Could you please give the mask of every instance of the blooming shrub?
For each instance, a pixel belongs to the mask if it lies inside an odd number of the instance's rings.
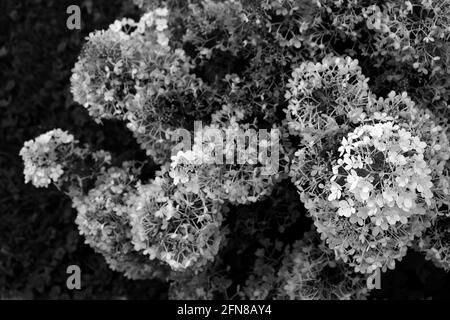
[[[280,149],[278,143],[279,136],[276,132],[265,135],[256,136],[256,131],[248,125],[241,125],[233,122],[223,129],[226,135],[225,141],[213,141],[217,138],[210,133],[220,132],[220,127],[216,125],[206,127],[194,137],[194,143],[191,150],[178,152],[172,159],[170,175],[174,180],[174,184],[181,186],[187,190],[199,194],[204,194],[209,198],[221,201],[226,200],[233,204],[245,204],[258,201],[269,194],[282,173],[283,168],[278,168]],[[273,164],[267,155],[268,151],[278,154]],[[248,143],[244,135],[249,132]],[[217,150],[217,144],[221,150]]]
[[[170,38],[167,23],[168,9],[159,8],[148,12],[137,22],[130,19],[124,19],[111,25],[108,30],[95,32],[90,35],[82,53],[73,70],[71,81],[74,100],[87,108],[91,116],[97,120],[115,118],[127,121],[127,127],[132,131],[141,147],[160,164],[170,158],[170,129],[187,125],[184,118],[188,115],[198,117],[209,111],[208,98],[203,106],[200,96],[207,94],[208,89],[203,82],[190,72],[192,65],[182,49],[172,49],[169,44]]]
[[[349,120],[356,119],[368,100],[368,90],[367,80],[362,74],[357,62],[348,57],[344,59],[337,57],[326,57],[319,63],[303,63],[292,72],[292,78],[287,86],[288,90],[285,96],[289,101],[288,110],[288,122],[289,128],[293,134],[300,134],[304,140],[318,139],[339,127],[345,118]]]
[[[427,166],[423,154],[426,143],[390,122],[364,125],[356,129],[344,139],[341,147],[343,158],[339,158],[333,170],[334,175],[330,180],[330,194],[328,198],[337,208],[337,216],[349,218],[350,223],[357,225],[358,231],[354,238],[349,236],[345,240],[350,243],[350,248],[355,249],[352,242],[361,243],[362,248],[357,248],[353,254],[357,265],[361,265],[362,272],[367,264],[367,271],[370,272],[379,267],[394,267],[393,260],[402,256],[407,244],[415,235],[420,236],[426,224],[426,218],[420,217],[427,214],[427,208],[431,207],[433,197],[431,171]],[[339,247],[341,256],[345,259],[353,253],[344,247]],[[395,243],[390,244],[389,240],[395,238]],[[369,218],[371,222],[368,228],[366,222]],[[364,256],[358,254],[364,251]]]
[[[291,246],[284,247],[283,242],[278,240],[273,242],[268,239],[261,240],[262,247],[255,252],[257,257],[252,271],[239,293],[242,298],[261,300],[267,299],[316,300],[321,299],[332,300],[365,299],[369,292],[366,282],[366,277],[351,270],[349,266],[342,262],[336,261],[332,250],[328,249],[313,230],[305,233],[303,239],[297,241]]]
[[[102,150],[92,152],[88,146],[80,146],[79,141],[75,140],[73,135],[59,129],[54,129],[37,137],[36,139],[25,142],[24,147],[19,151],[25,165],[24,173],[26,182],[30,182],[37,187],[47,187],[51,183],[55,184],[58,188],[72,197],[85,193],[87,186],[92,183],[100,172],[110,165],[111,161],[111,154]]]
[[[373,271],[393,269],[412,246],[441,266],[448,269],[447,244],[450,151],[447,114],[448,85],[441,80],[447,73],[447,3],[443,1],[406,1],[372,4],[368,1],[288,0],[265,1],[203,0],[185,2],[135,1],[145,11],[139,21],[124,18],[90,35],[72,73],[71,90],[75,101],[84,106],[96,122],[123,121],[147,156],[143,162],[124,162],[120,167],[110,164],[118,155],[81,146],[73,136],[57,128],[25,143],[21,153],[25,166],[25,181],[44,188],[52,183],[70,196],[77,213],[76,223],[87,244],[103,255],[110,267],[133,279],[159,278],[170,283],[169,297],[177,299],[362,299],[368,297],[367,278]],[[386,92],[386,79],[399,80],[394,91]],[[146,176],[141,168],[152,164],[154,174]],[[420,86],[429,79],[437,87]],[[302,235],[312,222],[316,227]],[[437,89],[439,97],[428,99]],[[197,120],[205,124],[199,131]],[[306,212],[295,201],[302,201]],[[385,67],[383,74],[373,71]]]

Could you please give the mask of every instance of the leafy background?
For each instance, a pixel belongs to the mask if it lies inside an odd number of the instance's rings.
[[[75,214],[68,199],[54,188],[40,189],[24,184],[22,162],[18,154],[23,142],[51,129],[58,127],[71,132],[79,139],[90,144],[95,148],[101,148],[121,154],[122,160],[135,157],[140,151],[127,129],[119,123],[107,122],[102,126],[95,124],[82,107],[73,102],[69,89],[69,77],[85,38],[91,31],[104,28],[116,19],[124,16],[137,18],[140,14],[130,1],[114,0],[1,0],[0,5],[0,299],[111,299],[166,299],[168,285],[159,281],[132,281],[108,269],[101,255],[94,253],[78,233],[74,222]],[[450,277],[443,271],[436,268],[421,255],[411,251],[396,269],[382,276],[382,289],[373,292],[370,298],[387,299],[405,299],[450,298]],[[66,288],[66,267],[72,264],[80,265],[82,272],[82,289],[71,291]],[[68,30],[66,26],[66,8],[74,3],[82,8],[82,30]],[[297,211],[300,206],[289,206]]]

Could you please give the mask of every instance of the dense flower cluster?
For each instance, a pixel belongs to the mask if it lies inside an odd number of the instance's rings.
[[[301,193],[301,197],[310,211],[322,236],[341,259],[355,267],[356,272],[370,273],[379,268],[395,268],[395,262],[406,254],[407,247],[431,224],[442,205],[441,199],[449,197],[448,191],[441,187],[441,181],[445,181],[444,167],[450,155],[450,149],[446,130],[438,124],[429,112],[418,109],[405,93],[398,95],[392,91],[386,99],[377,99],[369,92],[363,76],[352,92],[360,93],[355,100],[352,94],[344,93],[344,97],[352,98],[335,107],[334,101],[340,101],[332,89],[323,97],[334,103],[325,104],[330,108],[317,111],[317,104],[310,108],[307,102],[301,102],[302,109],[298,107],[298,101],[309,98],[312,94],[303,87],[319,87],[323,81],[332,82],[342,78],[342,72],[353,79],[354,68],[341,68],[324,75],[308,76],[318,68],[328,68],[329,59],[324,59],[321,66],[307,64],[294,71],[292,83],[287,95],[290,100],[288,115],[295,116],[289,123],[291,129],[298,132],[303,138],[303,147],[296,153],[291,169],[291,174]],[[331,125],[325,122],[320,126],[318,120],[325,118],[332,114]],[[305,77],[301,78],[296,74],[302,70]],[[348,84],[342,80],[342,87],[347,88]],[[316,113],[307,113],[312,109]]]
[[[293,134],[300,134],[304,140],[318,139],[323,136],[328,134],[343,124],[346,118],[350,120],[357,119],[358,114],[367,103],[368,99],[368,89],[367,80],[363,75],[357,61],[350,58],[344,58],[330,56],[325,58],[319,63],[308,62],[302,64],[292,72],[292,76],[287,86],[288,90],[285,95],[289,102],[287,113],[289,128]]]
[[[375,270],[393,268],[412,246],[438,265],[449,270],[450,147],[448,125],[450,86],[448,82],[450,7],[446,0],[379,1],[375,3],[364,0],[224,0],[155,1],[133,0],[145,11],[139,20],[125,19],[116,21],[105,30],[91,33],[73,70],[71,89],[75,101],[84,106],[96,121],[123,120],[149,158],[141,162],[127,162],[113,168],[111,154],[80,145],[71,134],[57,128],[25,143],[20,153],[23,160],[25,181],[41,188],[53,184],[70,196],[77,211],[76,223],[87,244],[104,256],[110,267],[133,279],[161,278],[170,282],[169,297],[177,299],[362,299],[367,297],[366,277]],[[153,175],[146,176],[141,168],[152,165]],[[316,228],[299,237],[310,228],[311,219]]]
[[[279,185],[267,199],[245,206],[239,206],[234,214],[237,220],[228,224],[228,232],[227,241],[213,262],[207,265],[205,270],[194,275],[190,273],[183,273],[176,276],[171,284],[170,294],[172,298],[197,299],[265,299],[275,298],[275,294],[279,288],[277,273],[281,262],[284,245],[283,237],[291,232],[298,233],[298,222],[301,215],[301,204],[298,200],[297,192],[285,181]],[[238,272],[246,277],[241,282],[233,281],[232,272],[237,272],[228,264],[224,264],[223,257],[232,253],[236,253],[238,257],[242,255],[246,256],[251,262]],[[275,233],[279,239],[273,240]],[[231,206],[226,212],[230,213]],[[250,254],[245,254],[248,249]]]
[[[24,172],[25,178],[25,182],[32,182],[33,185],[37,187],[46,187],[52,182],[56,182],[64,172],[63,168],[65,162],[65,158],[70,152],[70,150],[73,146],[74,137],[66,132],[59,129],[55,129],[39,136],[36,139],[25,142],[24,147],[21,149],[20,154],[24,162],[25,167]]]
[[[36,139],[25,142],[24,147],[21,149],[20,154],[24,162],[24,174],[26,183],[30,182],[37,187],[47,187],[52,183],[64,191],[72,196],[83,192],[85,186],[95,179],[97,175],[104,167],[109,165],[111,161],[111,154],[102,150],[93,152],[86,146],[80,146],[78,141],[74,139],[74,136],[60,129],[55,129],[38,136]]]
[[[166,177],[158,177],[149,184],[138,186],[136,194],[129,201],[131,208],[130,216],[132,225],[133,243],[136,250],[143,250],[143,253],[149,255],[150,260],[157,258],[165,262],[175,271],[189,268],[199,268],[203,266],[217,254],[222,238],[220,227],[222,222],[222,217],[219,203],[206,198],[199,194],[193,193],[187,190],[175,190]]]
[[[132,163],[124,163],[122,168],[111,168],[103,172],[97,179],[95,187],[90,190],[86,196],[72,198],[73,204],[77,211],[76,222],[80,232],[86,238],[85,242],[105,257],[106,261],[112,270],[116,270],[124,273],[124,275],[132,279],[142,279],[156,277],[162,277],[167,271],[162,264],[157,261],[150,261],[135,249],[132,242],[132,232],[131,219],[128,213],[127,201],[133,193],[137,181],[138,169],[134,167]]]
[[[167,8],[158,8],[145,14],[138,22],[128,19],[117,21],[104,31],[96,31],[90,35],[81,55],[73,70],[71,81],[74,100],[86,107],[92,117],[97,120],[115,118],[127,121],[127,126],[133,133],[143,149],[159,163],[166,161],[170,155],[171,140],[170,135],[171,129],[186,125],[186,116],[202,117],[209,108],[209,98],[199,98],[208,94],[208,89],[201,80],[191,73],[192,66],[183,50],[170,48],[170,32],[168,31]]]
[[[431,170],[424,159],[424,150],[427,145],[416,136],[412,136],[409,132],[390,122],[386,122],[373,125],[364,125],[356,129],[345,138],[340,148],[343,158],[339,158],[336,165],[333,169],[333,176],[330,180],[330,194],[328,198],[337,209],[337,216],[348,218],[351,223],[357,226],[360,241],[355,242],[362,247],[356,248],[354,243],[350,244],[350,248],[340,247],[339,254],[346,260],[353,254],[357,264],[364,271],[371,272],[380,267],[394,267],[394,260],[405,254],[407,245],[415,236],[419,236],[427,224],[420,220],[426,221],[427,208],[432,207],[432,200],[433,196]],[[353,239],[349,237],[345,239],[349,242]],[[416,227],[410,229],[410,224]],[[396,239],[393,244],[391,239]]]
[[[194,143],[191,150],[180,151],[172,157],[170,175],[174,180],[174,184],[182,186],[188,190],[197,194],[205,194],[206,197],[222,201],[226,200],[234,204],[245,204],[257,201],[270,194],[282,169],[278,168],[279,164],[279,136],[277,132],[271,132],[263,135],[247,125],[240,125],[232,123],[222,131],[219,127],[214,125],[206,127],[194,137]],[[270,159],[268,153],[278,156]],[[222,135],[227,135],[224,142]],[[246,141],[246,132],[249,142]]]
[[[186,20],[186,32],[183,38],[183,42],[188,42],[199,48],[204,48],[199,52],[200,58],[206,59],[210,58],[214,50],[229,51],[235,53],[242,50],[242,45],[238,45],[237,40],[237,34],[244,32],[246,17],[244,13],[242,4],[239,1],[227,0],[219,2],[210,0],[206,0],[198,3],[189,3],[189,9],[190,13]],[[211,40],[211,35],[215,33],[221,33],[222,37],[217,37],[217,40]]]
[[[224,269],[220,266],[222,262],[218,256],[213,263],[209,262],[201,272],[185,272],[174,275],[169,288],[169,299],[176,300],[203,300],[226,299],[230,299],[235,298],[229,292],[232,286],[233,282],[230,278],[228,270]]]

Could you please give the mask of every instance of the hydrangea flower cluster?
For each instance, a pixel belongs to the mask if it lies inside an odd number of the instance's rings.
[[[222,238],[220,227],[222,222],[222,217],[220,209],[220,203],[186,190],[176,190],[171,184],[167,177],[158,177],[149,184],[138,186],[136,194],[129,201],[131,208],[130,215],[132,227],[133,243],[136,250],[143,250],[144,254],[149,255],[150,260],[159,259],[165,262],[175,271],[191,268],[196,269],[201,267],[214,258],[218,251]]]
[[[132,241],[132,220],[128,213],[127,201],[133,194],[138,176],[138,170],[133,163],[124,163],[122,168],[113,167],[103,172],[96,180],[96,186],[89,191],[86,196],[72,198],[73,205],[77,212],[76,222],[80,232],[85,238],[85,243],[89,245],[104,256],[111,269],[121,272],[127,277],[133,279],[143,279],[157,277],[164,277],[169,269],[156,260],[147,260],[139,251],[134,248]]]
[[[302,146],[295,154],[290,173],[301,193],[301,197],[314,219],[318,230],[339,258],[353,266],[357,272],[370,273],[379,268],[395,268],[395,261],[406,255],[407,247],[429,227],[442,207],[442,199],[448,199],[449,193],[440,185],[446,178],[444,168],[450,154],[447,132],[429,112],[418,109],[405,93],[398,95],[393,92],[385,99],[377,99],[368,89],[363,75],[359,82],[360,90],[352,90],[362,94],[356,99],[348,100],[341,104],[348,109],[344,112],[339,105],[327,104],[330,108],[316,111],[316,119],[326,118],[330,114],[334,115],[331,121],[336,120],[327,132],[325,124],[320,131],[317,124],[316,135],[311,135],[311,127],[305,124],[318,123],[311,121],[310,115],[297,106],[298,101],[310,97],[310,92],[305,90],[296,92],[295,88],[305,86],[310,82],[314,89],[316,83],[322,84],[322,77],[318,76],[308,82],[294,74],[287,97],[291,99],[287,110],[290,127],[303,137]],[[338,69],[323,76],[326,80],[343,77]],[[317,66],[310,64],[296,70],[308,69],[304,74],[309,75],[309,69],[316,70]],[[315,110],[308,103],[302,103],[303,110]],[[336,94],[329,90],[327,97],[333,102]],[[329,64],[329,59],[324,59],[322,63],[326,68]],[[352,75],[354,70],[343,70]],[[343,87],[348,87],[344,80]]]
[[[56,182],[63,175],[65,167],[66,157],[72,152],[74,139],[73,135],[59,129],[55,129],[39,136],[36,139],[25,142],[24,147],[21,149],[20,154],[24,162],[25,170],[24,168],[25,181],[26,183],[30,182],[36,187],[48,187],[49,183]]]

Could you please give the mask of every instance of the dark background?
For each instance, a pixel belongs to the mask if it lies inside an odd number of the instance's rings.
[[[75,215],[69,199],[52,187],[40,189],[24,184],[23,165],[18,153],[25,141],[54,128],[68,130],[83,142],[89,143],[96,149],[103,148],[131,158],[138,149],[129,132],[120,123],[105,123],[102,127],[91,120],[84,108],[73,102],[69,89],[71,71],[85,38],[90,31],[105,28],[116,19],[124,16],[137,17],[139,13],[128,0],[0,0],[0,299],[20,298],[50,299],[111,298],[162,299],[167,298],[167,284],[156,281],[133,281],[125,279],[121,274],[109,270],[102,257],[85,244],[74,223]],[[382,289],[373,293],[372,298],[407,299],[450,298],[450,282],[447,274],[424,260],[422,255],[411,251],[395,270],[382,275]],[[69,291],[66,287],[66,267],[72,264],[80,265],[82,272],[82,290]],[[66,29],[66,8],[74,3],[82,8],[82,30],[71,30]]]

